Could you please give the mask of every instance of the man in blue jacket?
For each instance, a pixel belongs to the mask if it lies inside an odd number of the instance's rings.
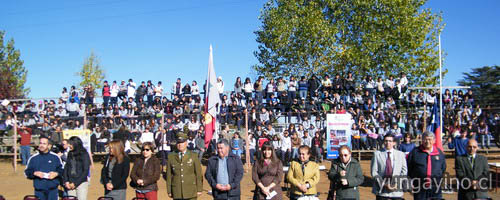
[[[408,170],[408,175],[411,179],[410,183],[412,184],[414,198],[415,200],[440,199],[442,195],[440,186],[443,186],[442,179],[446,170],[446,161],[443,152],[434,145],[435,141],[435,134],[427,131],[422,135],[422,146],[415,148],[408,154],[407,162]]]
[[[52,145],[51,141],[45,137],[41,137],[38,149],[40,152],[32,156],[28,161],[27,167],[25,170],[25,174],[28,179],[32,179],[35,191],[35,195],[41,200],[58,200],[58,189],[59,181],[58,177],[62,175],[63,169],[62,163],[60,158],[54,153],[49,151]]]
[[[212,194],[215,200],[220,200],[224,199],[233,200],[239,200],[241,194],[240,187],[240,183],[242,179],[243,175],[243,166],[241,160],[237,155],[233,154],[229,151],[229,142],[225,139],[221,139],[217,144],[217,151],[218,155],[213,156],[209,158],[207,167],[205,175],[207,181],[212,188]]]

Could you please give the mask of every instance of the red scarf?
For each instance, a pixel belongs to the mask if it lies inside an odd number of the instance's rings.
[[[428,154],[427,159],[427,168],[426,175],[427,181],[426,179],[426,184],[430,184],[431,179],[432,165],[432,156],[440,155],[439,154],[439,150],[434,145],[432,151],[433,152],[429,152],[429,151],[424,149],[423,145],[421,145],[419,149]]]

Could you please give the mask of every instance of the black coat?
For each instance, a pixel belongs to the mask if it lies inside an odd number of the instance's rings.
[[[67,161],[65,164],[64,169],[62,176],[63,180],[63,183],[70,182],[70,183],[74,183],[75,187],[77,187],[82,183],[86,182],[88,180],[86,176],[89,176],[89,168],[91,163],[89,154],[85,151],[86,152],[82,152],[81,158],[77,158],[70,152],[68,156]],[[76,173],[71,173],[73,169],[73,165],[74,167],[74,172]]]
[[[108,177],[109,161],[109,155],[106,159],[106,162],[104,166],[101,171],[101,182],[105,187],[107,183],[111,182],[114,190],[122,189],[126,189],[127,185],[126,181],[129,175],[130,167],[130,160],[126,155],[123,159],[122,163],[115,163],[115,164],[112,170],[112,177]]]
[[[240,157],[235,155],[230,152],[227,158],[227,168],[229,179],[229,185],[231,186],[231,190],[222,192],[216,189],[217,182],[218,162],[218,156],[213,156],[209,158],[206,170],[205,177],[207,181],[212,188],[212,194],[215,199],[226,199],[229,197],[241,196],[240,183],[243,177],[243,166]]]

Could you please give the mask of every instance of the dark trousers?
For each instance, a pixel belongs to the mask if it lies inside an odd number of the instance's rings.
[[[403,200],[403,198],[397,197],[388,197],[376,196],[376,200]]]
[[[441,199],[442,197],[441,189],[434,186],[430,188],[432,189],[425,190],[422,188],[420,188],[420,192],[417,193],[413,193],[414,199],[415,200],[420,200],[437,199]]]
[[[35,196],[36,196],[41,200],[58,200],[58,192],[57,188],[53,188],[55,189],[47,190],[35,190]]]

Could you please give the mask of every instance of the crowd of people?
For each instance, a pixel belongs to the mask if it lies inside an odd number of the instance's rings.
[[[413,143],[415,137],[423,145],[423,132],[432,122],[431,109],[441,101],[443,105],[445,142],[462,155],[466,155],[467,142],[478,140],[481,148],[489,148],[491,136],[497,133],[500,116],[489,107],[478,104],[472,90],[445,90],[441,100],[439,93],[432,90],[414,90],[409,88],[405,73],[396,78],[391,76],[386,79],[369,77],[357,80],[350,72],[344,78],[337,74],[334,78],[322,77],[281,78],[266,80],[260,76],[253,84],[249,77],[243,82],[237,78],[231,91],[226,91],[221,76],[216,80],[221,102],[218,108],[217,120],[221,129],[210,144],[206,147],[203,113],[205,86],[198,86],[197,82],[183,84],[180,78],[171,86],[170,99],[160,80],[156,85],[149,81],[137,84],[132,80],[109,83],[105,81],[102,90],[98,92],[90,85],[80,90],[73,86],[68,90],[64,87],[59,98],[55,100],[13,102],[7,106],[0,106],[0,115],[6,131],[16,123],[11,113],[16,113],[19,133],[21,138],[23,164],[28,164],[30,137],[36,135],[46,138],[57,147],[53,153],[70,152],[61,134],[64,129],[92,129],[90,152],[110,152],[110,158],[105,166],[112,169],[104,175],[111,177],[119,164],[130,162],[126,155],[134,151],[133,146],[139,146],[143,157],[145,150],[156,151],[160,165],[167,166],[171,159],[169,153],[176,151],[180,135],[185,132],[186,149],[193,153],[192,160],[202,161],[204,155],[208,156],[225,154],[228,158],[208,160],[208,166],[215,165],[211,172],[218,175],[219,162],[240,162],[245,152],[247,138],[240,134],[247,113],[250,132],[248,136],[251,165],[260,165],[259,170],[266,168],[266,171],[253,171],[258,175],[264,175],[274,168],[284,165],[290,166],[288,181],[297,187],[293,190],[297,198],[315,193],[313,189],[319,178],[314,174],[301,174],[313,177],[311,181],[303,182],[304,177],[293,184],[294,169],[304,173],[304,167],[317,168],[306,163],[321,162],[325,155],[325,120],[327,114],[350,114],[352,118],[352,146],[339,149],[340,161],[343,155],[359,149],[385,150],[385,136],[392,136],[395,148],[409,155],[419,146]],[[205,174],[216,196],[220,193],[235,195],[240,192],[233,191],[238,185],[219,180],[228,177],[209,177]],[[253,175],[260,197],[270,196],[273,191],[282,194],[274,187],[280,183]],[[351,182],[364,182],[355,178],[339,182],[335,187],[345,188],[345,182],[351,188]],[[106,186],[106,194],[114,195],[113,189],[124,189],[113,182],[111,187]],[[154,191],[155,186],[139,189],[138,195]],[[349,159],[337,165],[345,171],[350,163]],[[220,152],[219,141],[226,141],[221,145],[228,148],[228,152]],[[239,173],[239,169],[230,168],[230,173]],[[72,184],[68,189],[77,189],[78,185]],[[272,172],[273,176],[284,176],[276,172]],[[287,125],[278,132],[278,126]],[[337,177],[330,172],[330,179]]]

